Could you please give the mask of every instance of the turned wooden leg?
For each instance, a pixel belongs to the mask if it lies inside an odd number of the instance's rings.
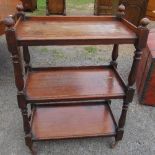
[[[29,70],[31,69],[30,60],[30,55],[29,51],[28,46],[23,46],[23,55],[25,63],[25,73]]]
[[[26,145],[30,150],[32,154],[32,155],[36,155],[37,154],[37,150],[33,143],[31,135],[30,127],[28,114],[27,109],[28,108],[25,108],[21,110],[22,112],[23,119],[23,123],[25,135],[25,143]]]
[[[28,147],[33,155],[36,155],[36,149],[34,147],[31,136],[31,131],[30,122],[29,122],[30,120],[28,115],[28,111],[27,104],[25,99],[25,95],[24,97],[23,93],[18,93],[17,97],[18,101],[19,109],[20,107],[22,115],[23,121],[23,126],[25,134],[25,143]]]
[[[18,92],[17,99],[18,101],[18,105],[21,110],[23,121],[23,126],[25,134],[26,135],[30,133],[31,129],[30,130],[30,125],[28,115],[28,110],[27,105],[24,94],[22,93],[24,92]]]
[[[28,114],[27,107],[26,108],[22,108],[21,110],[23,119],[23,125],[25,134],[29,134],[30,132],[30,126]]]
[[[27,108],[22,108],[21,110],[23,119],[23,123],[25,135],[25,143],[30,150],[33,155],[36,155],[36,151],[33,144],[32,140],[31,135],[30,122],[29,124],[30,118],[28,117],[28,113]]]
[[[31,136],[32,135],[28,134],[25,136],[25,143],[30,150],[32,154],[33,155],[37,155],[37,150],[33,143],[32,138],[31,140]]]
[[[112,145],[112,149],[113,148],[117,145],[120,140],[122,140],[124,132],[124,128],[126,120],[127,111],[128,109],[129,103],[124,101],[122,108],[122,110],[120,118],[118,123],[118,127],[116,132],[115,141]]]
[[[112,62],[111,60],[110,64],[117,68],[117,61],[116,61],[118,57],[119,44],[118,46],[118,44],[114,44],[113,50],[112,53]]]

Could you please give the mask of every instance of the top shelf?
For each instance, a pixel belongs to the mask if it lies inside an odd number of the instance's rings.
[[[135,42],[137,38],[137,28],[132,25],[125,20],[124,19],[120,20],[113,16],[80,16],[82,17],[74,16],[69,16],[71,17],[65,16],[54,16],[50,17],[26,17],[25,21],[20,20],[15,24],[17,38],[19,45],[52,45],[86,45],[109,44],[130,44],[135,43]]]

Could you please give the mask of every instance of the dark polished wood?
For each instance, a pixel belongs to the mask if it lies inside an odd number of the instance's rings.
[[[21,0],[23,4],[24,7],[24,11],[35,11],[33,10],[37,9],[37,0]]]
[[[52,106],[44,107],[36,107],[34,110],[34,116],[32,122],[32,130],[33,140],[39,140],[56,139],[69,138],[84,137],[101,136],[105,136],[109,135],[113,136],[117,133],[115,133],[116,125],[111,114],[107,105],[90,105],[86,106],[73,106],[51,107]],[[70,118],[72,119],[67,119]]]
[[[46,0],[47,8],[47,15],[65,15],[66,13],[66,0]]]
[[[113,48],[112,54],[112,58],[111,65],[114,65],[117,69],[117,63],[118,65],[117,61],[119,49],[117,48],[119,48],[118,44],[115,44]]]
[[[25,73],[29,70],[31,70],[30,57],[30,55],[29,50],[27,46],[24,46],[23,49],[23,55],[25,63]]]
[[[143,18],[140,23],[139,28],[138,26],[139,34],[139,38],[135,44],[135,46],[136,50],[134,54],[133,63],[129,74],[127,87],[128,87],[126,91],[126,96],[123,102],[122,111],[121,116],[118,123],[117,133],[115,139],[116,137],[116,144],[117,142],[117,141],[122,140],[124,132],[124,129],[126,118],[129,105],[130,102],[132,102],[134,94],[135,91],[133,86],[135,82],[137,74],[138,68],[140,61],[142,53],[142,51],[146,46],[148,36],[149,32],[149,31],[146,26],[149,24],[149,20],[147,18]]]
[[[147,9],[148,1],[149,0],[120,0],[119,3],[120,4],[121,4],[125,5],[126,9],[125,18],[132,23],[137,26],[139,25],[140,20],[144,17],[145,17]]]
[[[93,16],[83,17],[63,17],[60,16],[56,17],[30,17],[26,19],[26,20],[22,22],[20,21],[18,25],[17,33],[18,43],[21,45],[26,45],[27,42],[29,46],[30,45],[35,45],[39,42],[40,45],[50,44],[55,45],[76,45],[81,44],[85,45],[92,44],[107,44],[116,43],[116,42],[121,44],[126,43],[126,44],[130,43],[134,43],[136,41],[137,37],[136,33],[128,27],[129,26],[121,23],[123,22],[118,21],[116,17],[98,17]],[[110,30],[112,29],[113,31]]]
[[[94,14],[97,15],[110,15],[115,13],[116,12],[119,0],[95,0],[94,7]]]
[[[86,99],[84,100],[93,99],[97,99],[118,98],[123,98],[125,95],[125,89],[115,73],[110,67],[80,67],[76,68],[75,67],[71,68],[53,68],[42,71],[43,70],[37,71],[33,71],[29,73],[26,83],[27,83],[25,90],[26,94],[26,98],[31,102],[53,101],[66,100],[79,100]]]
[[[33,141],[38,140],[44,140],[62,138],[98,136],[114,136],[117,144],[118,141],[122,140],[128,107],[133,98],[134,92],[134,85],[138,68],[139,62],[141,58],[142,52],[146,45],[148,35],[148,31],[147,27],[149,20],[145,18],[141,21],[138,28],[133,25],[126,20],[123,19],[125,8],[123,5],[119,5],[117,16],[72,17],[25,17],[22,6],[18,5],[17,21],[14,21],[12,17],[8,17],[5,19],[6,31],[6,37],[9,50],[12,56],[17,94],[18,104],[22,114],[23,120],[23,125],[25,133],[25,143],[34,154]],[[45,45],[97,45],[99,44],[110,44],[114,45],[112,53],[112,60],[109,66],[100,66],[96,67],[92,66],[86,67],[79,67],[33,68],[30,64],[30,54],[27,46],[38,45],[36,46]],[[136,49],[131,69],[129,75],[127,84],[124,83],[117,70],[118,44],[134,44]],[[111,99],[118,99],[118,98],[123,100],[122,110],[118,125],[116,124],[109,105],[111,103]],[[28,113],[27,104],[31,104],[31,108]],[[23,55],[21,50],[20,46],[23,46]],[[102,101],[102,105],[97,103],[98,101]],[[89,103],[95,100],[95,104]],[[54,101],[51,103],[46,103],[49,101]],[[79,100],[82,104],[78,105]]]
[[[147,44],[147,46],[143,51],[143,53],[139,68],[138,73],[138,75],[136,79],[136,83],[139,99],[140,103],[143,104],[148,105],[155,106],[155,96],[154,92],[155,86],[155,43],[155,29],[152,29],[150,32]]]
[[[125,18],[132,23],[137,26],[138,26],[141,19],[147,15],[150,19],[155,20],[155,13],[152,11],[155,11],[155,1],[153,0],[95,0],[94,10],[94,14],[97,15],[108,15],[115,14],[117,10],[116,7],[117,9],[118,4],[122,4],[125,5],[126,9],[126,13]]]

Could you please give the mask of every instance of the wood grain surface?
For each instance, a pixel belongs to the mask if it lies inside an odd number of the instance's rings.
[[[23,4],[25,12],[26,11],[34,11],[37,7],[37,0],[21,0]],[[39,9],[40,9],[40,8],[39,7]]]
[[[60,45],[62,41],[63,41],[66,46],[69,41],[72,41],[72,44],[78,44],[78,41],[82,41],[84,42],[93,40],[92,41],[97,44],[97,40],[98,41],[103,44],[109,40],[112,42],[116,41],[114,42],[119,41],[123,43],[134,43],[137,37],[135,33],[127,26],[121,22],[116,20],[115,18],[109,17],[54,17],[42,18],[32,17],[20,23],[17,28],[17,39],[20,41],[29,41],[29,44],[33,44],[33,42],[38,41],[40,40],[40,44],[46,41],[46,43],[49,39],[53,45],[55,42]],[[90,44],[92,43],[91,41]]]
[[[63,15],[65,13],[65,9],[66,5],[65,7],[66,0],[46,0],[47,2],[48,7],[47,5],[48,13],[48,14]]]
[[[83,137],[98,136],[115,135],[116,126],[115,125],[114,121],[108,108],[106,105],[92,105],[88,106],[78,106],[56,107],[37,107],[34,113],[33,119],[32,122],[32,131],[33,139],[36,140],[56,139],[67,138]]]
[[[132,23],[137,26],[139,25],[141,19],[145,17],[147,9],[148,1],[150,0],[119,0],[119,4],[121,4],[121,3],[125,5],[126,8],[125,13],[125,18]]]
[[[27,80],[26,91],[27,99],[33,101],[38,100],[42,101],[49,100],[55,100],[53,101],[62,100],[67,100],[94,99],[116,98],[123,98],[125,94],[124,89],[122,84],[113,70],[109,68],[97,68],[99,67],[89,68],[90,67],[75,69],[74,67],[71,69],[66,69],[58,70],[58,69],[39,71],[32,71],[29,75]]]

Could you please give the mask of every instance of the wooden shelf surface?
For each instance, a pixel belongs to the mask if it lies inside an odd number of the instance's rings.
[[[126,95],[125,94],[124,88],[122,83],[119,79],[117,74],[114,72],[112,68],[108,67],[102,67],[70,67],[66,68],[64,67],[60,68],[56,68],[44,69],[35,70],[29,73],[26,83],[26,87],[25,89],[27,100],[31,101],[32,102],[53,101],[76,100],[87,99],[107,99],[122,98]]]
[[[17,27],[17,38],[19,42],[23,42],[26,44],[32,45],[39,42],[41,44],[45,44],[45,41],[48,45],[48,41],[52,44],[57,45],[61,45],[66,44],[64,45],[72,44],[70,45],[77,44],[104,44],[109,43],[113,44],[114,42],[119,41],[119,43],[134,43],[137,38],[136,33],[122,22],[113,17],[100,17],[96,16],[82,17],[67,17],[69,16],[63,17],[59,16],[57,17],[30,17],[25,20],[26,21],[19,22],[19,23]]]
[[[115,136],[116,126],[113,116],[107,105],[88,105],[86,106],[75,106],[53,107],[38,107],[36,108],[33,116],[32,125],[32,134],[33,140],[43,140],[54,139],[71,138],[82,137],[103,136]]]

